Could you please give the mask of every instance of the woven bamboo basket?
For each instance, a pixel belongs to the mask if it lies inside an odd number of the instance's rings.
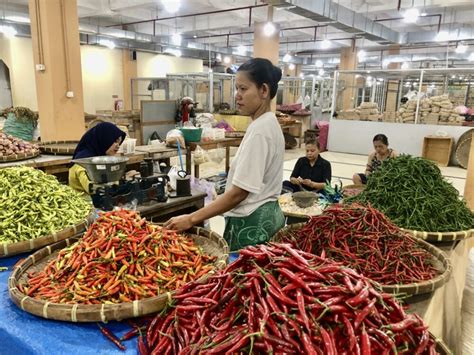
[[[474,229],[464,231],[448,232],[436,232],[418,231],[407,229],[400,228],[415,237],[429,242],[446,242],[462,240],[467,239],[474,236]]]
[[[40,148],[41,152],[49,154],[60,155],[73,155],[74,152],[79,142],[77,141],[51,141],[47,142],[41,143]]]
[[[73,322],[107,322],[113,320],[121,320],[155,313],[163,309],[171,299],[174,292],[169,292],[157,296],[135,301],[118,304],[108,304],[92,305],[52,303],[31,298],[20,291],[17,287],[20,281],[24,281],[27,277],[27,272],[41,269],[64,248],[71,245],[81,237],[73,237],[42,249],[31,255],[15,267],[8,281],[9,294],[14,303],[23,310],[30,313],[45,318]],[[215,264],[216,269],[224,268],[227,264],[229,251],[228,246],[224,239],[214,232],[198,227],[193,227],[189,234],[197,244],[201,246],[205,253],[217,257]],[[204,280],[208,277],[204,276],[200,280]]]
[[[24,160],[34,158],[40,155],[40,151],[39,150],[35,150],[34,152],[26,154],[27,153],[10,154],[12,155],[4,156],[0,157],[0,163],[5,162],[12,162]]]
[[[472,143],[472,135],[470,135],[468,136],[462,140],[460,139],[457,144],[455,151],[455,156],[456,160],[461,167],[467,170],[470,152],[470,148]],[[474,130],[472,130],[468,132],[474,132]]]
[[[440,353],[442,355],[453,355],[453,353],[444,342],[442,339],[436,337],[431,333],[430,332],[430,337],[435,341],[436,345],[436,351]]]
[[[46,246],[74,236],[85,231],[87,227],[93,219],[94,213],[92,212],[84,219],[71,226],[69,226],[62,230],[55,233],[30,240],[12,243],[0,243],[0,258],[9,257],[14,255],[39,249]]]
[[[445,253],[432,245],[420,239],[415,239],[419,246],[426,250],[431,254],[432,254],[440,271],[442,271],[438,276],[431,280],[427,281],[422,281],[418,283],[414,283],[402,285],[380,285],[383,291],[392,294],[402,294],[408,296],[412,296],[420,294],[430,293],[443,285],[448,281],[452,271],[452,266],[448,258]],[[272,241],[279,242],[283,236],[290,234],[294,234],[304,226],[304,222],[296,224],[290,225],[282,229],[272,237]]]

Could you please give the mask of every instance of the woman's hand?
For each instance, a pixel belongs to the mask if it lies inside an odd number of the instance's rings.
[[[295,185],[300,185],[302,181],[301,177],[295,178],[296,177],[291,177],[290,180],[291,183]]]
[[[313,183],[312,180],[308,179],[304,179],[303,181],[302,179],[302,184],[307,186],[309,187],[313,187]]]
[[[189,229],[194,226],[192,219],[191,214],[186,214],[180,216],[174,217],[168,220],[168,221],[164,223],[163,227],[167,229],[179,231],[184,231]]]

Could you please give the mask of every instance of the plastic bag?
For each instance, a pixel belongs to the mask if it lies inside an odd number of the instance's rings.
[[[167,174],[169,178],[169,184],[172,190],[176,190],[176,183],[178,176],[178,172],[180,169],[176,166],[172,166]]]
[[[209,156],[205,150],[199,146],[198,145],[193,153],[194,163],[195,165],[199,165],[204,163],[209,162]]]
[[[203,179],[196,179],[195,177],[191,177],[191,189],[194,190],[198,190],[206,193],[207,195],[205,198],[205,205],[209,204],[210,203],[217,198],[217,194],[214,183],[207,181]]]
[[[210,151],[209,153],[209,157],[212,162],[219,164],[224,160],[226,153],[226,149],[219,146],[217,147],[219,148]]]
[[[169,146],[177,146],[177,142],[176,141],[178,140],[181,146],[181,147],[185,147],[185,141],[182,132],[178,129],[173,129],[168,132],[166,138],[166,144]]]

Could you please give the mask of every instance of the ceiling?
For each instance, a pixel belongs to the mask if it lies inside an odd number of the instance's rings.
[[[246,57],[252,54],[254,23],[269,21],[269,13],[273,13],[273,20],[280,28],[280,51],[281,57],[288,52],[293,55],[293,61],[310,65],[319,59],[327,66],[336,65],[341,48],[354,46],[367,50],[366,66],[373,62],[380,66],[381,58],[388,54],[389,45],[401,44],[400,55],[410,56],[413,61],[415,56],[429,53],[433,58],[452,53],[451,59],[464,61],[474,49],[474,0],[371,0],[176,0],[165,0],[182,3],[176,13],[168,12],[160,0],[147,1],[139,0],[77,0],[80,25],[111,30],[121,30],[150,35],[152,42],[170,44],[172,35],[179,32],[183,38],[182,47],[200,49],[199,55],[207,59],[206,50],[216,53],[233,54],[239,45],[245,45]],[[28,0],[0,0],[0,19],[28,15]],[[406,10],[414,6],[423,14],[415,23],[405,23],[401,18]],[[441,31],[450,33],[450,40],[441,43],[434,41],[435,35]],[[467,54],[459,55],[454,52],[460,38],[468,48]],[[330,39],[330,48],[323,48],[323,39]]]

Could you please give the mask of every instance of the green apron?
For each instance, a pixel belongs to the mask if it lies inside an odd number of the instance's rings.
[[[224,234],[224,238],[229,245],[231,252],[237,251],[247,246],[265,243],[285,225],[285,218],[280,208],[278,201],[270,201],[259,207],[251,214],[245,217],[226,217],[225,220],[226,221]]]

